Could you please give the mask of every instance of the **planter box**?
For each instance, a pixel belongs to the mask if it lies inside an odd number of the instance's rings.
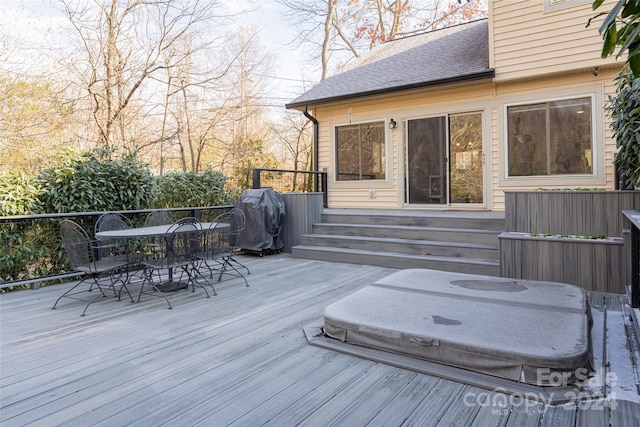
[[[617,237],[605,239],[587,239],[560,237],[538,237],[524,232],[503,232],[498,236],[500,241],[500,276],[531,280],[550,281],[573,284],[581,287],[588,291],[607,292],[622,294],[626,292],[624,283],[628,283],[627,272],[627,258],[625,251],[624,239]]]

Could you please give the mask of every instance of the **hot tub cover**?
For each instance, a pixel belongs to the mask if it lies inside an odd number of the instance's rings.
[[[529,384],[542,385],[567,385],[584,378],[585,372],[590,371],[589,310],[585,292],[580,288],[569,284],[520,280],[419,269],[398,271],[324,308],[324,333],[330,337],[349,343],[393,352]]]

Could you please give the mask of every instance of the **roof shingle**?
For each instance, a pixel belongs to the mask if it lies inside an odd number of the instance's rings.
[[[488,24],[486,19],[385,43],[377,47],[368,55],[362,58],[352,67],[321,82],[288,104],[287,109],[353,98],[454,82],[494,77],[494,70],[489,67]]]

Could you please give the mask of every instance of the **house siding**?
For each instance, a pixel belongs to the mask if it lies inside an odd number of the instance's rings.
[[[505,185],[502,153],[505,149],[503,115],[507,104],[518,101],[541,100],[570,91],[578,93],[598,91],[598,98],[603,102],[611,95],[615,94],[614,80],[617,70],[606,70],[594,77],[590,71],[542,79],[533,79],[528,81],[490,82],[417,90],[335,104],[316,109],[315,115],[319,122],[319,168],[328,170],[328,205],[332,208],[359,208],[396,209],[410,206],[404,205],[404,145],[405,123],[407,119],[461,112],[483,111],[485,124],[485,164],[487,176],[485,198],[486,208],[493,210],[504,210],[504,190],[529,190],[539,188],[558,188],[557,180],[545,185],[535,184]],[[333,148],[334,141],[333,134],[335,126],[350,123],[384,120],[386,124],[393,117],[398,123],[398,128],[394,130],[387,129],[387,143],[391,145],[387,151],[389,159],[386,181],[336,182]],[[613,189],[615,173],[613,161],[616,148],[606,119],[594,136],[594,143],[599,150],[600,179],[595,185],[593,180],[575,180],[561,187],[584,187]],[[371,190],[375,191],[375,198],[369,198]]]
[[[608,97],[616,94],[615,78],[623,63],[615,58],[601,59],[600,54],[602,40],[598,30],[602,17],[594,21],[591,27],[585,29],[588,20],[595,15],[589,2],[575,0],[545,8],[545,0],[489,0],[489,65],[496,70],[494,79],[401,91],[330,103],[315,108],[314,115],[319,121],[319,168],[328,170],[328,205],[332,208],[373,208],[378,209],[419,208],[432,209],[440,206],[409,206],[404,204],[404,145],[406,120],[455,113],[479,111],[483,113],[484,158],[486,171],[484,209],[505,210],[504,191],[544,188],[572,188],[581,187],[613,189],[615,185],[614,157],[617,150],[609,127],[611,120],[604,111]],[[518,178],[506,176],[506,153],[505,110],[511,104],[540,102],[589,95],[594,101],[594,142],[595,166],[593,175],[554,177]],[[334,127],[343,124],[383,120],[388,124],[390,117],[398,122],[397,130],[387,130],[387,173],[385,181],[335,182]],[[616,0],[607,0],[602,9],[609,10]],[[469,204],[468,209],[479,208]]]
[[[522,1],[504,0],[494,0],[491,4],[489,25],[492,43],[490,64],[496,70],[495,81],[502,81],[517,79],[524,79],[536,76],[573,71],[580,69],[617,67],[615,58],[602,59],[600,55],[602,42],[598,29],[603,17],[594,20],[590,27],[585,29],[588,20],[596,14],[591,8],[591,4],[578,2],[574,5],[544,12],[544,0],[526,0]],[[612,0],[606,2],[601,10],[610,10],[607,6],[616,3]]]

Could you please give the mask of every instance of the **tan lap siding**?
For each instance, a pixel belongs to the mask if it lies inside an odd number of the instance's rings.
[[[320,123],[320,145],[319,166],[329,171],[329,208],[357,208],[394,209],[403,207],[404,121],[413,118],[469,111],[483,111],[485,120],[489,121],[489,129],[486,137],[490,138],[485,158],[485,166],[489,168],[487,206],[491,210],[504,210],[504,190],[512,190],[541,188],[539,184],[529,184],[501,186],[503,159],[500,151],[505,149],[504,137],[504,108],[511,103],[531,102],[566,97],[568,93],[591,93],[595,91],[603,101],[615,93],[616,69],[601,71],[598,76],[593,76],[590,71],[557,77],[551,77],[519,81],[453,86],[446,89],[410,91],[400,95],[384,96],[319,108],[315,114]],[[333,127],[337,124],[348,123],[350,116],[353,122],[396,119],[399,128],[390,132],[388,141],[392,144],[388,153],[392,162],[389,167],[386,181],[335,182],[333,154]],[[598,184],[574,181],[572,187],[586,186],[613,189],[615,169],[612,162],[616,147],[608,127],[610,121],[603,112],[605,122],[594,137],[594,141],[601,149],[599,154],[603,180]],[[550,188],[567,187],[556,179],[546,187]],[[375,190],[375,198],[369,198],[369,190]]]
[[[492,64],[496,70],[496,81],[524,78],[544,74],[564,72],[576,69],[576,63],[580,62],[583,68],[612,65],[617,61],[613,58],[605,60],[600,58],[602,39],[598,32],[598,28],[603,18],[595,19],[589,28],[585,28],[589,18],[595,15],[589,2],[545,12],[543,0],[495,0],[492,7],[493,13],[491,24],[492,38],[494,42]],[[608,1],[602,10],[610,10],[608,6],[616,1]]]

